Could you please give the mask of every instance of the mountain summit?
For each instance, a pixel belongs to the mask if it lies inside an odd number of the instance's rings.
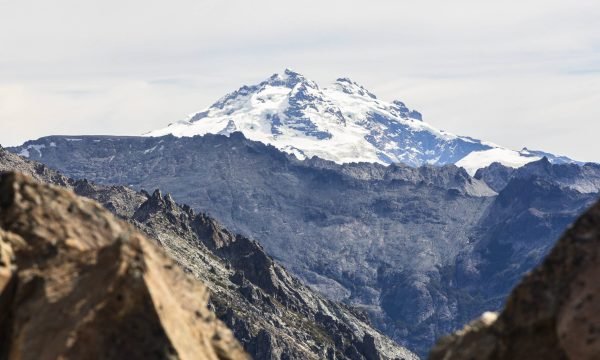
[[[514,167],[518,167],[541,158],[540,153],[527,150],[514,151],[486,142],[441,131],[423,121],[421,113],[410,109],[400,100],[389,102],[381,100],[366,88],[347,78],[339,78],[331,86],[322,88],[299,73],[287,69],[281,74],[275,74],[259,84],[242,87],[220,99],[210,107],[191,116],[186,120],[176,122],[165,128],[149,132],[145,136],[160,136],[171,134],[179,137],[184,136],[204,135],[208,133],[228,135],[237,131],[242,132],[249,139],[266,143],[302,159],[316,156],[339,163],[360,162],[374,162],[386,164],[399,162],[414,166],[429,164],[437,165],[456,164],[465,168],[472,174],[478,169],[495,162]],[[551,162],[571,162],[572,160],[543,153]]]

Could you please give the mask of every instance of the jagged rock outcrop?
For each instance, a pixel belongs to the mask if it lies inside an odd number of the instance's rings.
[[[82,198],[65,189],[39,183],[18,173],[5,173],[0,178],[0,358],[17,359],[249,359],[229,329],[207,308],[208,289],[199,282],[187,275],[154,244],[128,224],[119,220],[94,201]]]
[[[494,163],[487,167],[478,170],[474,177],[483,181],[494,190],[499,192],[513,179],[525,179],[534,177],[550,181],[564,188],[568,188],[584,193],[596,193],[600,192],[600,164],[591,163],[581,164],[564,163],[560,164],[553,164],[545,156],[538,161],[533,162],[524,167],[517,169],[507,167],[498,163]]]
[[[512,174],[514,173],[515,169],[510,167],[505,166],[497,162],[495,162],[484,168],[478,169],[473,178],[484,181],[490,188],[499,193],[508,183]]]
[[[95,184],[86,180],[74,180],[62,177],[67,186],[80,195],[96,200],[120,218],[125,219],[160,244],[185,272],[192,274],[206,284],[212,293],[210,306],[223,321],[229,326],[248,352],[256,359],[416,359],[416,356],[373,329],[364,313],[353,308],[332,302],[302,284],[285,269],[265,253],[259,244],[245,237],[233,234],[206,214],[197,213],[188,206],[176,204],[169,194],[163,195],[158,189],[151,194],[145,191],[137,192],[124,186],[107,186]],[[10,165],[18,163],[21,170],[31,174],[38,164],[8,153],[11,158]],[[3,169],[11,169],[6,163]]]
[[[416,356],[373,329],[369,324],[365,315],[354,309],[331,302],[304,285],[270,257],[257,242],[230,232],[204,213],[196,214],[190,207],[177,205],[171,197],[157,190],[150,194],[144,191],[146,198],[131,217],[134,224],[160,242],[182,267],[208,285],[213,293],[211,303],[219,317],[230,327],[249,353],[258,359],[416,359]],[[119,202],[120,194],[114,192],[111,202]],[[91,185],[102,190],[103,186]]]
[[[542,263],[523,279],[510,295],[503,310],[500,315],[486,314],[460,331],[440,340],[429,356],[431,360],[462,360],[479,359],[483,360],[538,359],[550,360],[569,359],[585,360],[600,359],[600,285],[598,281],[600,277],[600,202],[582,215],[562,237]]]

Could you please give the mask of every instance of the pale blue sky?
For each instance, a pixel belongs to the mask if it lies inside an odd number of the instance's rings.
[[[600,48],[600,2],[596,0],[421,1],[284,1],[198,0],[150,1],[0,0],[0,144],[11,145],[49,134],[139,134],[163,126],[211,104],[214,100],[246,83],[255,83],[288,66],[325,86],[338,77],[351,77],[385,100],[399,99],[424,114],[424,119],[437,127],[455,133],[479,138],[517,149],[527,146],[590,161],[600,161]]]

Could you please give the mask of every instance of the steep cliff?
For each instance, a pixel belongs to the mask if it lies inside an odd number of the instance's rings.
[[[501,314],[488,313],[454,334],[440,340],[429,356],[431,360],[457,360],[478,359],[485,360],[540,359],[550,360],[569,359],[585,360],[600,359],[600,286],[598,282],[600,275],[600,203],[597,203],[578,219],[574,225],[564,234],[542,263],[524,278],[511,293]]]

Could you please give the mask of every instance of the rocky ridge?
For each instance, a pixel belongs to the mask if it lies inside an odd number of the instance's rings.
[[[184,269],[206,284],[213,294],[210,304],[219,317],[232,329],[247,351],[256,359],[412,359],[416,357],[373,329],[363,313],[352,308],[331,302],[302,284],[268,256],[259,244],[242,236],[235,235],[204,214],[197,214],[190,207],[177,205],[169,195],[163,196],[158,190],[152,193],[140,192],[121,186],[100,186],[84,180],[74,181],[48,169],[39,178],[48,182],[58,178],[79,195],[98,200],[105,207],[121,218],[125,219],[157,241]],[[36,163],[0,150],[0,171],[15,167],[25,172],[36,173],[39,167]]]
[[[553,164],[545,157],[540,160],[530,164],[529,166],[518,169],[509,168],[498,163],[494,163],[487,167],[478,170],[474,177],[475,178],[483,181],[496,191],[506,186],[511,179],[520,178],[529,178],[534,177],[551,180],[562,187],[569,188],[584,193],[598,193],[600,190],[600,164],[591,163],[581,164],[580,165],[567,163],[561,164]]]

